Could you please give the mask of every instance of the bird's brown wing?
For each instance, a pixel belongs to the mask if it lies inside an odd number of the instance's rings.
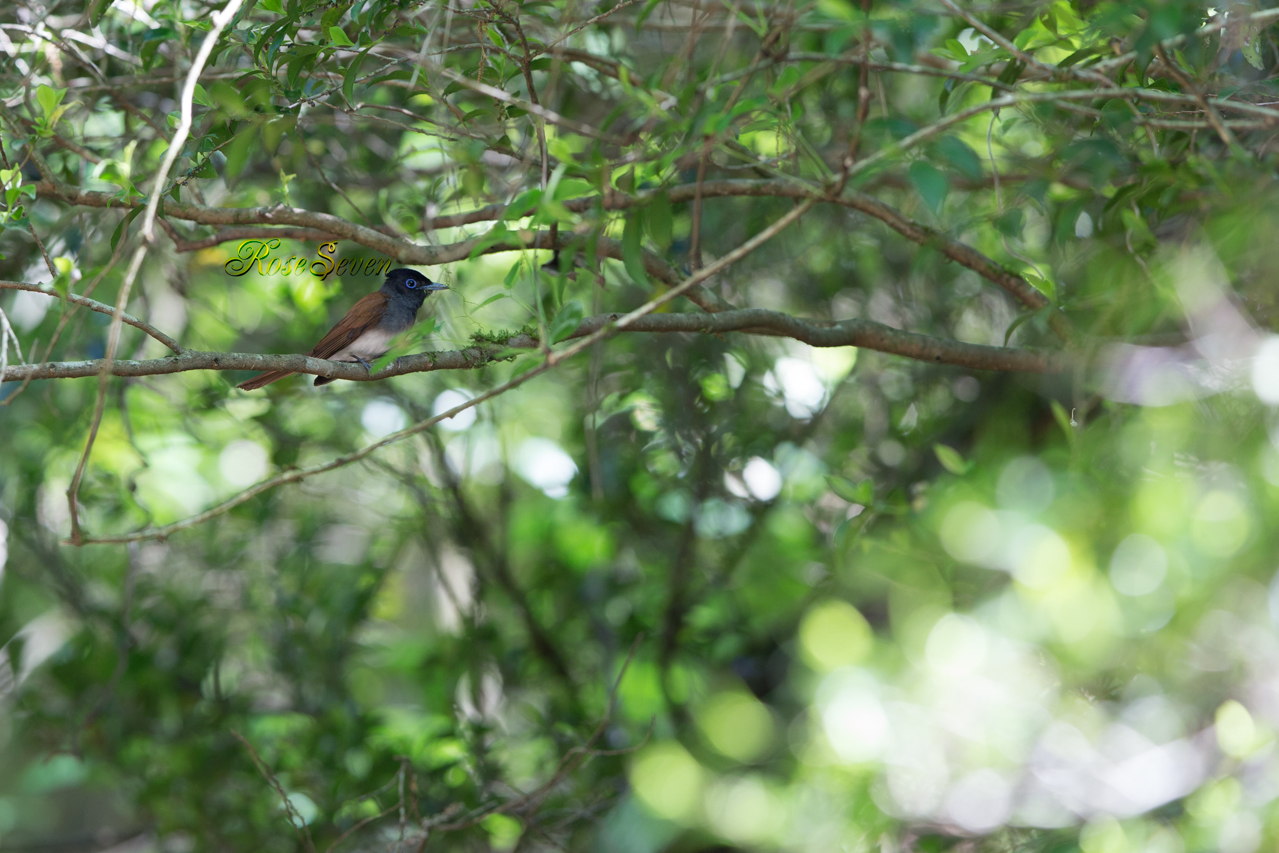
[[[386,306],[387,298],[385,294],[379,291],[367,295],[358,300],[347,313],[315,346],[308,355],[327,359],[354,341],[361,335],[381,322]]]
[[[385,310],[387,297],[382,292],[374,292],[363,297],[355,303],[345,316],[318,342],[308,355],[312,357],[329,358],[380,322]],[[241,383],[238,387],[245,390],[254,390],[293,374],[286,371],[267,371]]]
[[[255,390],[269,384],[291,375],[292,372],[278,371],[269,371],[261,373],[239,384],[237,387],[243,390]]]

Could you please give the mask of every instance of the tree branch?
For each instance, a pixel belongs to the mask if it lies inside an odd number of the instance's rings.
[[[716,313],[649,314],[635,319],[622,332],[723,334],[730,332],[791,338],[816,347],[854,346],[932,363],[1004,372],[1057,373],[1074,364],[1076,359],[1067,353],[1036,349],[972,344],[903,331],[862,318],[835,322],[807,320],[765,309],[737,309]],[[371,376],[361,365],[294,354],[229,353],[186,350],[174,357],[145,360],[115,360],[110,366],[111,375],[127,377],[163,375],[200,370],[227,371],[279,370],[358,382],[380,381],[397,376],[441,370],[477,369],[511,357],[511,350],[540,348],[537,337],[520,333],[502,340],[453,351],[406,355]],[[79,378],[96,375],[102,367],[103,359],[9,366],[0,381]],[[607,313],[585,319],[568,339],[574,340],[591,336],[622,318],[620,313]]]
[[[417,245],[329,214],[281,206],[252,208],[221,208],[167,201],[165,215],[202,224],[280,224],[300,227],[273,229],[228,228],[211,238],[177,244],[182,252],[237,239],[281,237],[295,239],[347,239],[383,253],[402,263],[437,265],[466,259],[482,237],[436,246]],[[850,191],[832,198],[822,190],[802,183],[780,180],[706,181],[702,186],[702,197],[772,197],[814,200],[853,208],[882,221],[911,241],[936,248],[949,258],[1004,289],[1025,306],[1036,310],[1049,304],[1047,298],[1023,278],[968,245],[914,221],[892,207],[865,193]],[[123,202],[114,196],[45,181],[38,185],[39,195],[72,204],[95,207],[132,208],[137,201]],[[606,210],[621,210],[650,203],[661,190],[631,196],[617,193],[566,200],[563,204],[572,213],[586,213],[597,205]],[[504,242],[481,249],[484,254],[532,248],[562,249],[579,237],[567,232],[552,240],[549,232],[519,231],[520,243]],[[434,216],[432,227],[453,227],[500,219],[508,206],[496,204],[459,214]],[[672,285],[680,280],[679,272],[663,259],[648,251],[643,254],[648,275]],[[696,288],[688,297],[702,309],[713,312],[731,309],[731,305],[708,289]],[[596,250],[600,256],[620,260],[623,256],[621,241],[600,237]],[[666,189],[672,203],[690,202],[697,195],[696,183]],[[1053,314],[1054,330],[1068,338],[1070,330],[1063,315]]]
[[[126,313],[122,313],[123,322],[146,333],[176,354],[181,354],[185,351],[175,340],[149,324]],[[0,280],[0,289],[13,289],[39,293],[55,299],[61,299],[63,295],[38,284]],[[88,308],[93,311],[111,316],[115,314],[115,307],[69,292],[65,298],[71,303]]]

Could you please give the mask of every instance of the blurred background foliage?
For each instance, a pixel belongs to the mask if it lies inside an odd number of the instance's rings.
[[[950,341],[1063,350],[1076,367],[1045,376],[982,372],[848,347],[818,349],[772,335],[621,334],[525,385],[340,469],[272,490],[165,539],[72,548],[66,494],[84,449],[98,390],[93,378],[4,383],[0,428],[0,850],[599,850],[1050,850],[1250,853],[1279,844],[1279,587],[1274,583],[1279,480],[1279,347],[1272,336],[1277,266],[1275,9],[1164,0],[951,3],[718,0],[424,2],[259,0],[239,10],[199,80],[193,133],[164,188],[151,185],[180,113],[179,90],[215,7],[189,0],[17,0],[0,10],[4,278],[115,301],[146,193],[165,192],[164,235],[149,252],[127,308],[194,350],[304,352],[379,276],[274,268],[227,274],[244,239],[271,239],[269,209],[331,215],[367,229],[339,239],[335,259],[383,257],[374,236],[453,253],[428,274],[446,282],[412,348],[454,350],[525,328],[546,339],[595,313],[630,310],[791,211],[796,196],[742,187],[766,181],[829,198],[860,192],[893,206],[915,238],[862,207],[824,204],[708,284],[712,299],[819,320],[865,319]],[[302,377],[245,394],[238,375],[209,371],[113,379],[79,501],[91,536],[179,522],[277,473],[338,457],[498,386],[542,358],[535,349],[481,367],[314,388]],[[102,358],[110,319],[35,292],[0,289],[7,363]],[[976,248],[1039,294],[1017,302],[946,247]],[[316,218],[303,218],[271,257],[317,261]],[[120,358],[160,358],[161,344],[126,327]],[[564,253],[517,247],[555,225]],[[254,208],[246,218],[215,220],[199,211]]]

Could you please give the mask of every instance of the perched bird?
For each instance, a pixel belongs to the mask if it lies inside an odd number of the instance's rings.
[[[359,299],[343,318],[330,330],[308,354],[312,357],[345,362],[358,362],[369,368],[369,360],[385,355],[391,338],[415,324],[417,313],[429,292],[447,289],[446,285],[433,282],[421,272],[408,268],[399,268],[390,271],[380,289]],[[293,374],[289,371],[265,371],[237,386],[244,390],[254,390]],[[332,378],[317,376],[313,383],[317,386],[333,382]]]

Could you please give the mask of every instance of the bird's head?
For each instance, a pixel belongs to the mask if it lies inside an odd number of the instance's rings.
[[[426,294],[432,291],[448,289],[446,284],[433,282],[423,273],[417,270],[409,268],[398,268],[390,271],[387,275],[382,289],[405,295],[417,295],[424,298]]]

